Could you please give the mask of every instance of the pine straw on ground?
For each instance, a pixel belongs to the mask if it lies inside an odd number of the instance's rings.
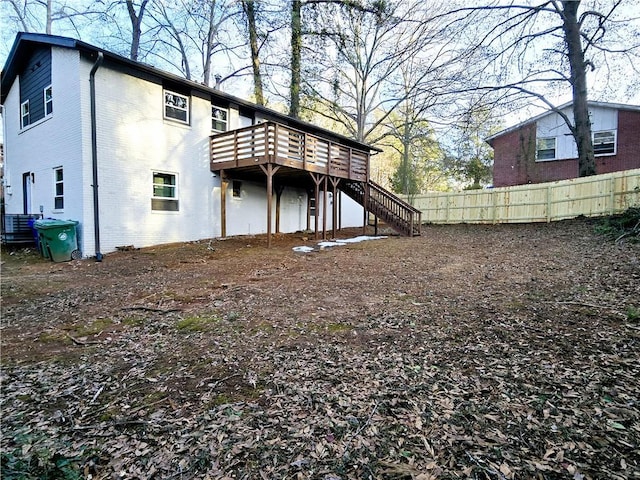
[[[80,478],[393,479],[617,479],[640,478],[640,244],[615,243],[595,233],[592,221],[577,220],[547,225],[427,227],[419,239],[393,237],[299,254],[291,246],[316,243],[299,235],[279,236],[268,251],[261,236],[117,252],[100,264],[87,260],[53,265],[21,251],[3,255],[2,296],[2,478]]]

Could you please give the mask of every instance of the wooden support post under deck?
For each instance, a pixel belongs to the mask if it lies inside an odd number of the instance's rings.
[[[310,200],[312,195],[313,195],[313,191],[308,189],[307,194],[307,215],[306,230],[311,230],[311,204]]]
[[[281,197],[284,190],[284,186],[282,185],[278,185],[275,190],[276,190],[276,233],[280,233],[280,213]]]
[[[273,185],[273,176],[277,171],[280,167],[278,166],[274,167],[272,163],[268,163],[265,168],[264,164],[259,166],[263,171],[267,177],[267,247],[270,248],[271,246],[272,222],[272,207]]]
[[[220,170],[219,174],[220,176],[221,200],[221,237],[224,238],[226,237],[226,192],[228,184],[228,181],[224,170]]]
[[[323,198],[323,240],[327,240],[327,203],[328,187],[327,176],[324,177]]]
[[[338,211],[337,196],[337,186],[341,179],[336,177],[331,177],[332,191],[333,198],[332,213],[332,237],[335,239],[337,235],[337,223],[338,225],[337,216]]]
[[[342,229],[342,223],[341,225],[342,217],[342,195],[339,191],[338,196],[339,201],[338,208],[338,222],[339,220],[338,226],[338,230],[341,231]]]
[[[319,204],[319,186],[325,178],[322,174],[314,174],[313,172],[309,172],[314,182],[315,186],[315,239],[318,240],[319,238],[319,222],[318,218]]]
[[[369,214],[367,206],[368,206],[369,198],[369,187],[368,182],[363,182],[363,191],[364,189],[363,196],[364,217],[363,230],[363,235],[366,235],[366,231],[368,224],[369,218]]]
[[[315,198],[314,221],[315,239],[318,240],[319,238],[319,219],[318,215],[319,209],[319,183],[316,182],[315,187],[315,193],[314,191]]]

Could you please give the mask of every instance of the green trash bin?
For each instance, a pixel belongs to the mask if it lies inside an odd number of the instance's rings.
[[[78,248],[76,227],[79,222],[71,220],[42,219],[35,222],[34,227],[38,233],[40,252],[44,258],[48,258],[55,262],[62,262],[81,258],[81,254]]]

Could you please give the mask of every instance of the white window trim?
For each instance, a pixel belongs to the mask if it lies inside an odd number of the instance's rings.
[[[594,150],[594,156],[598,157],[605,156],[611,156],[617,154],[617,129],[608,129],[602,130],[592,132],[592,143],[595,151],[595,137],[596,133],[611,132],[613,133],[613,152],[607,153],[597,153],[596,154]]]
[[[30,111],[29,100],[25,100],[27,101],[22,102],[20,108],[20,121],[21,129],[23,129],[29,126],[30,124]],[[27,108],[27,112],[25,116],[24,109],[25,105]],[[25,121],[25,117],[27,118],[27,122],[25,125],[24,119]]]
[[[535,158],[536,162],[542,162],[558,160],[558,146],[557,137],[537,137],[536,140],[536,149]],[[552,158],[546,158],[540,159],[538,156],[538,141],[545,139],[543,140],[553,139],[554,141],[554,157]]]
[[[186,125],[190,125],[190,111],[189,113],[190,105],[190,96],[186,95],[166,89],[163,89],[163,96],[162,94],[163,102],[163,115],[164,119]],[[176,95],[185,99],[186,101],[186,108],[184,109],[174,106],[170,106],[179,110],[184,110],[186,113],[186,120],[177,119],[166,115],[167,111],[166,94]]]
[[[64,170],[63,166],[58,166],[53,168],[53,183],[54,193],[53,212],[64,212]],[[57,186],[60,182],[63,186],[63,195],[57,195]],[[63,206],[62,208],[56,208],[56,198],[62,198]],[[60,181],[57,180],[57,170],[62,170],[63,175],[63,179]]]
[[[229,109],[223,108],[216,105],[212,103],[211,105],[212,111],[215,107],[215,109],[222,111],[226,113],[226,118],[225,123],[226,129],[224,130],[214,129],[213,126],[213,110],[211,115],[212,123],[212,127],[211,131],[219,133],[223,133],[229,130]],[[220,121],[222,120],[218,120],[216,121]]]
[[[180,214],[179,181],[179,177],[178,173],[159,170],[152,170],[152,193],[151,200],[175,200],[178,204],[178,210],[166,210],[154,209],[150,210],[154,213],[167,214]],[[156,184],[154,181],[154,176],[158,174],[165,175],[170,175],[175,177],[174,193],[174,197],[156,196],[154,193],[154,187],[161,184]],[[162,186],[167,186],[163,184]]]
[[[53,114],[53,100],[52,85],[49,85],[43,89],[43,101],[45,117],[50,116]],[[51,101],[47,102],[47,90],[51,90]],[[51,112],[47,114],[47,103],[50,103],[51,105]]]

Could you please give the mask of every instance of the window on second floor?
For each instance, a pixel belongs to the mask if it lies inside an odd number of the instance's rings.
[[[536,160],[552,160],[556,158],[556,137],[546,137],[544,138],[538,138],[537,141]]]
[[[58,167],[54,169],[55,196],[54,197],[54,209],[58,210],[62,210],[64,207],[64,184],[63,167]]]
[[[49,115],[53,113],[53,105],[52,90],[52,86],[50,85],[44,89],[44,105],[45,115]]]
[[[599,131],[593,133],[593,146],[595,155],[608,155],[615,154],[616,150],[616,130],[608,130],[606,131]]]
[[[21,104],[21,128],[24,128],[30,124],[30,115],[29,100],[27,100]]]
[[[164,117],[168,119],[175,120],[187,124],[189,123],[189,97],[178,93],[167,90],[164,90]]]
[[[153,192],[151,204],[152,206],[152,210],[161,211],[178,211],[179,209],[177,185],[177,177],[175,174],[159,172],[153,172]]]
[[[212,105],[211,107],[212,115],[212,130],[218,132],[226,132],[228,129],[228,110]]]

